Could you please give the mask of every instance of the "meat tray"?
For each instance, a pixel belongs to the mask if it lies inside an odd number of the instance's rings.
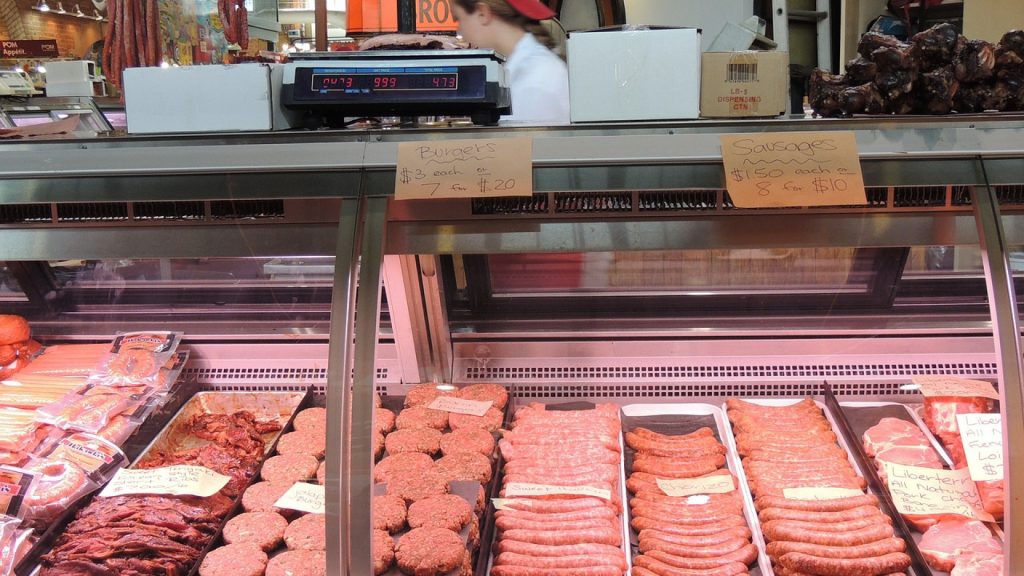
[[[622,548],[625,555],[627,566],[626,574],[630,574],[632,570],[630,543],[630,531],[626,506],[628,502],[628,495],[626,489],[626,483],[625,470],[622,459],[620,459],[619,472],[619,496],[623,504],[623,510],[620,515],[622,539]],[[487,516],[489,521],[489,533],[486,540],[482,540],[481,554],[483,554],[485,545],[488,552],[486,570],[483,575],[489,574],[494,559],[493,550],[497,532],[493,525],[495,509],[489,500],[486,507]],[[574,401],[555,404],[547,404],[547,410],[588,410],[596,408],[594,403],[585,401]],[[501,457],[499,449],[499,466],[494,477],[494,490],[491,496],[495,498],[500,490],[504,461]],[[510,394],[509,404],[506,413],[506,425],[510,425],[510,418],[518,407],[515,397]],[[624,454],[625,444],[620,431],[619,443],[620,449]]]
[[[837,418],[827,406],[820,399],[815,399],[815,403],[822,411],[826,419],[836,435],[838,444],[846,453],[848,459],[856,474],[868,481],[867,491],[879,497],[882,511],[894,519],[893,525],[897,536],[907,541],[912,541],[912,534],[906,527],[901,518],[890,506],[886,504],[889,500],[886,494],[881,494],[865,473],[866,462],[857,457],[860,451],[852,451],[845,434],[844,427],[839,424]],[[778,407],[796,404],[805,398],[739,398],[740,400],[754,404]],[[907,572],[909,575],[928,576],[930,572],[922,571],[918,565],[916,561]],[[736,450],[735,438],[731,425],[726,427],[730,450]],[[774,576],[774,571],[769,565],[765,574]],[[722,412],[726,412],[726,407],[723,403]],[[873,467],[868,471],[873,475]],[[746,485],[745,473],[742,477]],[[924,566],[922,561],[919,566]]]
[[[700,403],[683,403],[681,404],[636,404],[623,406],[623,431],[629,431],[641,426],[656,432],[666,434],[687,434],[703,427],[708,427],[715,431],[715,437],[727,447],[726,466],[737,477],[744,504],[744,515],[752,534],[752,541],[758,549],[757,566],[749,573],[754,576],[773,574],[765,550],[765,544],[756,511],[731,434],[726,432],[729,426],[723,410],[717,406]],[[627,475],[632,468],[633,451],[627,446],[624,456]],[[637,536],[634,530],[627,526],[631,537],[631,542],[635,545]]]

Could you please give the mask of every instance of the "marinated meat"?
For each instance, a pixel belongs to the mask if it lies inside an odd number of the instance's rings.
[[[948,572],[952,570],[961,554],[966,552],[1002,554],[1001,544],[994,538],[986,526],[980,521],[963,518],[951,518],[943,520],[927,530],[918,545],[929,566],[937,570]]]
[[[961,55],[966,45],[966,40],[951,24],[942,23],[916,34],[910,39],[911,55],[919,64],[920,69],[925,72],[947,67],[953,62],[954,56]]]
[[[984,40],[968,40],[959,56],[954,62],[954,69],[957,80],[966,83],[977,83],[991,80],[994,74],[996,60],[995,51],[995,46]]]

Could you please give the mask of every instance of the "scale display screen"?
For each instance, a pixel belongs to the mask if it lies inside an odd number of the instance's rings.
[[[395,67],[391,68],[314,68],[311,75],[311,92],[323,94],[331,93],[364,94],[382,92],[457,91],[459,87],[459,75],[457,67]]]

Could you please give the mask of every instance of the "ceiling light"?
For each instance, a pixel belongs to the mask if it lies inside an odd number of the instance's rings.
[[[64,8],[63,7],[61,2],[57,2],[57,8],[56,12],[59,14],[66,14],[66,12]]]
[[[42,12],[48,12],[50,11],[50,7],[48,5],[45,0],[40,0],[39,4],[37,4],[34,8]]]
[[[103,16],[99,14],[98,9],[94,9],[94,17],[97,21],[101,21],[103,20]]]
[[[73,13],[76,17],[82,18],[86,17],[85,15],[78,4],[75,4],[75,9]]]

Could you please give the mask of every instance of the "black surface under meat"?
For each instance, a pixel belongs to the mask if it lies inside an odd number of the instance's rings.
[[[948,66],[953,62],[953,57],[963,50],[966,40],[953,26],[947,23],[942,23],[914,35],[911,39],[910,55],[921,71],[927,72]]]

